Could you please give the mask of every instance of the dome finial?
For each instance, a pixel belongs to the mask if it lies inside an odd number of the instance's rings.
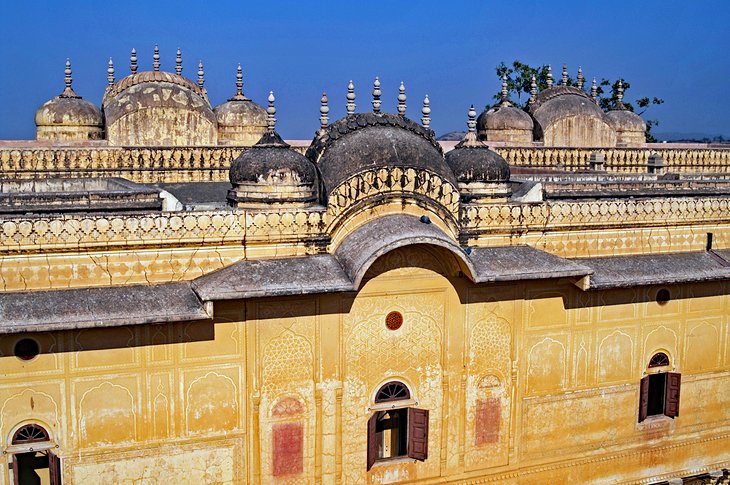
[[[65,88],[67,89],[71,89],[72,85],[72,76],[71,63],[69,58],[66,59],[64,74]]]
[[[577,76],[577,87],[582,90],[584,85],[584,78],[581,66],[579,66]]]
[[[236,97],[243,97],[243,81],[242,68],[240,62],[237,67],[236,82]]]
[[[553,87],[553,80],[552,69],[550,65],[548,65],[547,78],[546,83],[547,81],[547,87],[549,88]]]
[[[422,114],[423,115],[421,119],[424,128],[430,129],[430,120],[431,122],[430,113],[431,113],[429,96],[426,94],[423,101]]]
[[[562,72],[561,85],[564,86],[568,86],[568,75],[567,64],[565,64],[564,63]]]
[[[132,48],[130,59],[130,69],[132,74],[136,74],[138,66],[137,65],[137,58],[136,49]]]
[[[625,109],[625,105],[623,103],[623,97],[624,91],[622,79],[619,79],[616,94],[616,105],[617,109]]]
[[[115,82],[115,72],[112,57],[110,57],[108,63],[108,67],[107,71],[108,75],[108,83],[111,87]]]
[[[177,74],[180,75],[182,74],[182,61],[181,50],[178,46],[176,53],[176,67],[175,69]]]
[[[468,120],[467,124],[468,128],[468,133],[471,134],[475,134],[476,132],[476,115],[477,115],[473,104],[472,103],[468,112]]]
[[[502,77],[501,99],[501,103],[499,103],[503,106],[510,106],[511,104],[508,98],[509,94],[508,85],[507,74],[505,73]]]
[[[537,86],[536,77],[533,73],[531,80],[531,82],[530,97],[528,103],[529,105],[533,105],[536,101],[537,93]]]
[[[401,81],[399,89],[399,94],[397,98],[398,100],[398,106],[397,108],[399,116],[405,117],[407,105],[406,107],[406,100],[407,98],[405,92],[405,88],[404,83],[405,82]]]
[[[381,109],[381,96],[382,92],[380,88],[380,84],[379,77],[376,76],[374,81],[372,94],[373,96],[372,104],[374,113],[380,113]]]
[[[267,122],[268,130],[271,132],[275,131],[276,120],[275,116],[276,112],[275,103],[275,97],[273,91],[270,91],[268,98],[267,118]]]
[[[321,99],[321,105],[319,110],[320,112],[320,131],[323,132],[325,131],[329,123],[329,119],[328,115],[329,111],[328,100],[326,92],[323,92]]]
[[[154,48],[153,55],[153,70],[155,71],[159,71],[160,69],[160,59],[159,48],[157,44],[156,44]]]
[[[346,98],[347,98],[346,110],[348,116],[354,114],[356,108],[355,101],[356,97],[354,89],[354,85],[352,80],[350,80],[347,87],[347,94]]]
[[[596,78],[593,78],[591,88],[591,98],[596,102],[598,102],[597,85]]]
[[[198,86],[202,89],[204,86],[204,81],[205,83],[204,77],[204,73],[202,60],[199,60],[198,69],[198,73],[197,71],[198,77],[197,82]]]

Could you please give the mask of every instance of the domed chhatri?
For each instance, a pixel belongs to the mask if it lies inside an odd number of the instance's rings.
[[[35,122],[37,129],[37,140],[75,141],[96,140],[103,139],[103,118],[101,110],[94,104],[83,99],[72,90],[71,63],[67,58],[65,70],[65,88],[62,93],[46,102],[36,111]]]
[[[646,123],[639,115],[627,109],[623,102],[623,84],[620,79],[617,90],[615,106],[606,115],[611,125],[615,130],[617,134],[617,146],[640,146],[646,144]]]
[[[267,111],[267,130],[258,142],[238,156],[231,166],[229,176],[232,186],[227,197],[230,206],[242,208],[251,208],[270,207],[274,205],[290,208],[299,208],[314,205],[317,201],[317,176],[315,167],[307,158],[292,149],[286,144],[275,130],[275,96],[270,92],[268,100],[269,104]]]
[[[266,131],[267,125],[266,110],[243,94],[243,79],[242,70],[239,63],[237,70],[236,83],[236,94],[225,102],[217,106],[214,110],[218,126],[218,143],[227,145],[250,146],[259,140]]]
[[[432,131],[405,117],[406,106],[405,86],[401,83],[398,98],[398,114],[378,112],[354,113],[355,93],[351,81],[348,90],[347,116],[327,126],[321,128],[307,151],[307,157],[318,166],[326,196],[350,177],[363,172],[397,167],[429,171],[456,185],[453,175],[444,161],[441,147],[435,139]],[[376,81],[375,93],[377,97],[374,108],[379,109],[379,86]]]
[[[107,139],[110,145],[143,146],[201,146],[217,144],[217,126],[216,119],[203,86],[202,64],[199,65],[198,84],[182,76],[182,60],[180,52],[176,57],[176,73],[160,71],[160,59],[159,50],[156,45],[153,57],[153,71],[138,72],[136,50],[132,51],[130,66],[131,74],[107,87],[102,104],[106,122]]]
[[[472,104],[469,111],[468,131],[463,140],[452,150],[446,153],[445,159],[456,178],[463,202],[493,202],[506,200],[510,195],[510,169],[505,159],[495,152],[489,149],[485,143],[477,140],[476,131],[476,113]]]
[[[525,145],[531,144],[533,135],[533,121],[529,114],[511,104],[508,99],[507,78],[504,74],[502,81],[501,103],[491,108],[486,108],[477,119],[477,132],[479,140],[495,141]]]
[[[586,92],[577,87],[568,85],[567,68],[564,67],[562,80],[560,85],[547,88],[535,96],[534,101],[529,104],[529,110],[535,122],[534,133],[536,141],[542,141],[545,147],[611,147],[616,145],[616,134],[602,110]]]

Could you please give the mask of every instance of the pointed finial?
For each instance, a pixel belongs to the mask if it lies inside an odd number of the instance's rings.
[[[579,65],[577,76],[577,87],[582,90],[584,85],[584,78],[583,74],[582,69]]]
[[[329,119],[328,115],[329,111],[328,100],[326,92],[323,92],[321,99],[320,114],[320,131],[325,131],[329,123]]]
[[[270,91],[268,98],[267,119],[268,131],[275,131],[276,118],[275,117],[276,109],[274,104],[275,98],[273,91]]]
[[[373,86],[373,91],[372,93],[373,97],[372,104],[374,113],[380,113],[381,109],[381,100],[380,100],[382,92],[380,88],[380,84],[379,77],[376,76]]]
[[[204,73],[202,60],[199,60],[198,71],[197,73],[198,75],[197,83],[200,88],[203,88],[204,84]]]
[[[548,66],[547,79],[547,84],[548,88],[554,87],[553,86],[553,82],[552,69],[550,65]]]
[[[159,71],[160,67],[160,60],[159,49],[158,45],[155,45],[153,55],[153,70],[155,71]]]
[[[399,94],[397,98],[398,100],[398,108],[397,106],[398,113],[401,117],[405,117],[406,111],[406,100],[407,98],[405,93],[405,89],[404,82],[402,81],[399,88]]]
[[[509,94],[507,78],[506,72],[502,77],[501,101],[501,106],[510,106],[511,103],[509,102],[508,97]]]
[[[429,129],[430,127],[430,120],[431,122],[430,115],[431,111],[430,106],[430,101],[428,95],[426,95],[423,100],[422,115],[421,119],[423,127]]]
[[[531,80],[531,83],[530,96],[528,104],[531,105],[535,103],[536,102],[537,90],[537,86],[536,77],[533,73]]]
[[[472,104],[468,112],[468,120],[467,124],[468,128],[468,133],[471,134],[475,134],[476,132],[476,117],[477,113],[476,112],[473,104]]]
[[[623,83],[621,79],[619,79],[617,88],[616,97],[616,107],[619,109],[624,109],[625,107],[623,103],[623,94],[624,92]]]
[[[565,63],[563,66],[561,84],[563,86],[567,86],[568,84],[568,75],[567,66]]]
[[[175,69],[177,74],[180,75],[182,74],[182,59],[181,52],[180,48],[177,48],[176,55],[176,67]]]
[[[108,67],[107,71],[108,75],[108,84],[112,86],[115,82],[115,72],[112,58],[110,56],[108,63]]]
[[[132,74],[136,74],[137,72],[137,58],[136,49],[132,48],[130,59],[130,69]]]
[[[597,96],[598,98],[597,89],[597,85],[596,78],[593,78],[591,88],[591,98],[595,101],[597,102]]]
[[[242,68],[240,64],[240,62],[237,67],[236,82],[236,97],[243,97],[243,81]]]
[[[347,93],[346,97],[347,99],[346,110],[348,116],[354,114],[356,109],[355,100],[356,97],[354,89],[354,85],[352,80],[350,80],[347,87]]]
[[[66,89],[70,89],[72,84],[72,73],[70,60],[68,57],[65,64],[64,77],[65,85]]]

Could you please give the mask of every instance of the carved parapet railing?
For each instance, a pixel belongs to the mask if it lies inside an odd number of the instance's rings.
[[[589,169],[589,160],[592,152],[602,153],[605,158],[604,169],[610,172],[635,173],[646,173],[649,156],[656,153],[663,158],[665,171],[690,173],[695,172],[730,173],[730,149],[660,148],[563,148],[529,147],[497,147],[493,149],[506,159],[510,165],[520,167],[561,169],[571,171]]]
[[[21,216],[0,220],[0,254],[43,253],[58,251],[114,250],[144,247],[159,248],[218,246],[234,245],[243,247],[247,241],[277,243],[281,241],[306,241],[323,237],[324,208],[307,210],[246,212],[242,211],[219,211],[171,212],[140,214],[94,215],[75,214],[44,216]]]
[[[8,178],[87,177],[121,177],[140,183],[159,182],[210,181],[227,181],[229,165],[241,152],[244,148],[227,146],[203,147],[140,148],[136,147],[37,147],[0,147],[0,167],[3,177]]]
[[[677,225],[710,224],[730,223],[730,197],[695,197],[694,198],[620,199],[606,199],[571,201],[561,201],[527,204],[499,203],[479,206],[469,205],[462,206],[461,217],[463,231],[473,234],[490,233],[501,233],[513,231],[574,230],[634,227],[650,227]]]

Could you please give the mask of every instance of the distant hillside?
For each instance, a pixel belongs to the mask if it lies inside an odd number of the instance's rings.
[[[467,132],[459,131],[453,131],[437,137],[437,141],[458,141],[462,140],[466,133]]]
[[[702,142],[706,143],[711,142],[719,142],[728,141],[730,137],[718,134],[712,134],[696,132],[660,132],[655,134],[656,138],[661,141],[672,141],[695,142]]]

